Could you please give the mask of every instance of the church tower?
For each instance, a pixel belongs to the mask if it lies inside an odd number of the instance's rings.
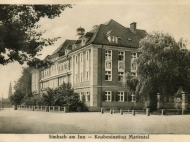
[[[12,86],[10,81],[9,91],[8,96],[9,99],[12,95]]]

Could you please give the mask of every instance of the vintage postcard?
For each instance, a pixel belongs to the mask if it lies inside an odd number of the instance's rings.
[[[185,142],[189,140],[190,128],[190,46],[189,42],[190,36],[190,2],[184,0],[168,1],[161,0],[157,1],[147,0],[143,1],[137,0],[101,1],[97,0],[89,1],[82,0],[78,1],[10,1],[6,2],[0,0],[0,142],[16,142],[77,141],[118,141],[127,142],[146,141],[151,142],[164,141],[171,142],[180,141]]]

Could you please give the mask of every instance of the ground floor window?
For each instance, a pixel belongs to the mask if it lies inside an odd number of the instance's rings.
[[[131,95],[132,99],[131,102],[135,102],[136,100],[136,98],[134,94]]]
[[[106,100],[104,101],[111,101],[111,95],[112,97],[111,92],[112,91],[105,91]]]
[[[78,97],[80,97],[80,101],[83,101],[83,92],[80,92],[80,96]]]
[[[124,99],[124,92],[123,91],[119,91],[118,94],[119,100],[117,101],[122,101],[123,103]]]
[[[89,92],[86,92],[85,99],[86,102],[89,102],[90,100],[90,96]]]

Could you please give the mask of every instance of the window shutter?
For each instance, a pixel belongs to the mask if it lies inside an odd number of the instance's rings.
[[[130,93],[128,95],[128,102],[131,102],[132,101],[132,97]]]
[[[112,99],[111,97],[112,100],[110,101],[115,101],[115,97],[114,96],[115,92],[113,91],[112,90],[111,95]]]
[[[114,101],[117,101],[117,92],[114,92]]]
[[[102,101],[105,101],[106,99],[105,91],[102,91]]]
[[[127,98],[127,92],[124,92],[124,101],[128,102],[127,101],[128,99]]]

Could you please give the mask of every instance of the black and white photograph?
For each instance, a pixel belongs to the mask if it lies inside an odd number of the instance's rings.
[[[97,0],[89,1],[70,1],[65,1],[22,1],[10,1],[6,2],[0,1],[0,142],[61,141],[122,141],[126,142],[147,141],[180,141],[184,142],[188,141],[190,132],[190,19],[190,2],[184,0],[168,1],[161,0],[155,1],[147,0],[143,1],[137,0],[101,1]]]

